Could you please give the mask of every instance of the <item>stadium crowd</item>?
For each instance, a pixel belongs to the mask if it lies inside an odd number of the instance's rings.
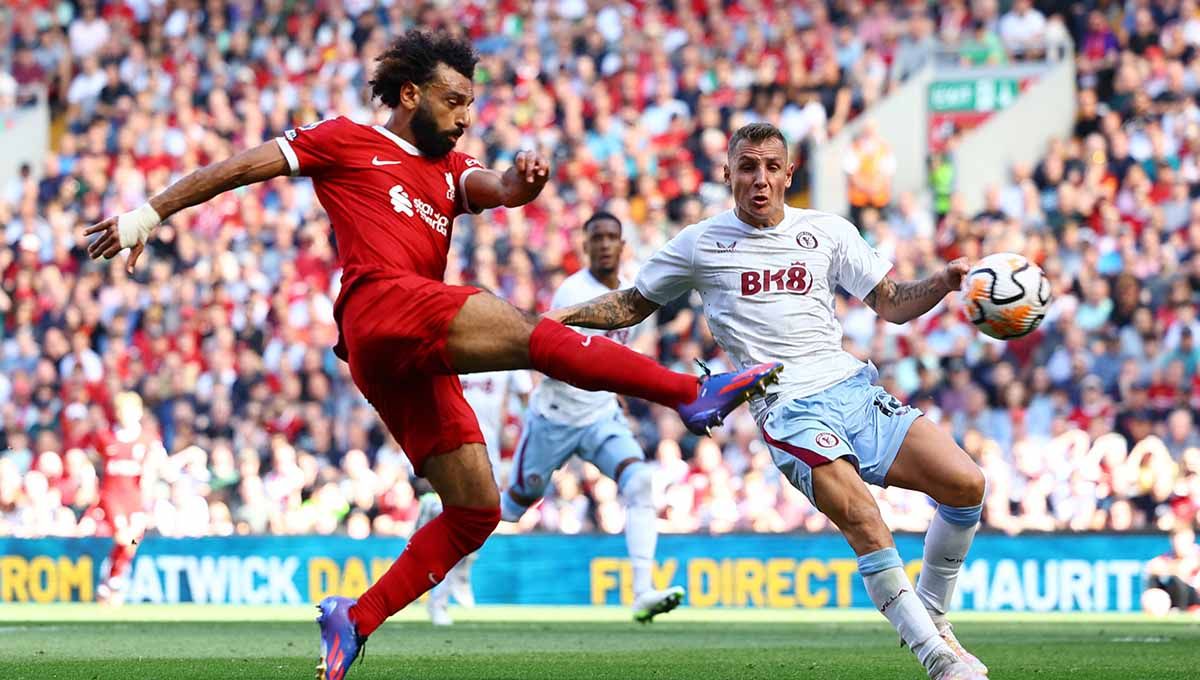
[[[1003,345],[973,330],[953,297],[916,323],[890,327],[856,300],[840,301],[849,351],[878,364],[885,385],[949,429],[988,474],[985,525],[1005,531],[1114,529],[1196,523],[1200,507],[1200,319],[1200,107],[1200,15],[1193,0],[1152,3],[1038,3],[1003,7],[994,0],[895,3],[691,0],[672,3],[511,0],[428,2],[220,0],[18,0],[0,14],[0,39],[12,57],[0,72],[0,117],[46,90],[55,116],[53,151],[0,192],[0,535],[80,535],[95,530],[86,512],[96,501],[98,468],[86,434],[109,425],[115,393],[137,390],[165,447],[149,464],[147,508],[156,531],[170,536],[267,532],[407,535],[418,513],[410,468],[333,354],[332,304],[339,280],[329,224],[307,180],[280,179],[226,195],[175,217],[158,231],[136,273],[87,259],[81,227],[130,208],[185,173],[297,126],[337,114],[383,122],[364,95],[373,60],[393,33],[415,25],[469,33],[481,52],[473,125],[458,148],[503,169],[519,149],[535,146],[553,154],[555,177],[535,205],[457,221],[448,280],[480,282],[528,312],[544,311],[559,280],[583,265],[579,225],[600,205],[625,220],[629,272],[682,227],[730,205],[720,174],[728,131],[754,119],[778,123],[802,161],[806,141],[827,137],[942,44],[971,64],[1037,57],[1054,27],[1070,32],[1077,47],[1081,114],[1073,137],[1054,144],[1038,166],[1013,168],[1011,182],[990,192],[984,212],[966,215],[957,195],[933,212],[909,195],[861,213],[863,234],[908,278],[926,274],[946,258],[1000,251],[1023,252],[1042,265],[1054,284],[1054,308],[1035,335]],[[662,532],[819,531],[828,523],[778,473],[744,409],[711,439],[690,436],[672,412],[630,402],[631,419],[655,467]],[[548,498],[509,531],[619,532],[624,520],[615,485],[591,467],[574,464],[556,475]],[[724,363],[691,298],[662,309],[647,347],[664,364],[687,370],[695,358]],[[876,493],[895,529],[923,530],[934,510],[922,495],[889,488]],[[504,430],[507,449],[519,433],[515,418]]]

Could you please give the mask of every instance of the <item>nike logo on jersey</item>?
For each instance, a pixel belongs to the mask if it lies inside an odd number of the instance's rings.
[[[427,575],[430,582],[435,585],[435,586],[439,584],[439,580],[434,573],[430,571]]]
[[[593,336],[587,336],[585,340],[582,342],[582,346],[587,348],[590,344],[592,340]]]
[[[372,164],[376,166],[381,166],[401,164],[403,161],[393,160],[380,160],[376,155],[372,160]]]

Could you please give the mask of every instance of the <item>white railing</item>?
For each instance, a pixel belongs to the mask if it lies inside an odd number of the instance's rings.
[[[962,192],[971,208],[981,205],[983,188],[1006,177],[1014,161],[1033,162],[1043,154],[1050,139],[1068,134],[1075,115],[1074,59],[1062,58],[1062,50],[1071,51],[1069,45],[1038,61],[996,66],[969,67],[940,57],[941,53],[933,54],[925,66],[828,140],[810,143],[808,158],[811,183],[811,204],[815,209],[844,215],[848,213],[847,178],[842,168],[845,158],[866,122],[872,119],[895,155],[896,167],[891,196],[909,192],[922,199],[928,195],[929,127],[929,94],[931,83],[945,81],[1017,80],[1034,79],[1038,82],[1019,94],[1007,107],[995,112],[987,122],[963,134],[955,157],[957,164],[957,190]]]
[[[0,111],[0,149],[4,149],[0,156],[0,187],[7,186],[12,179],[19,176],[20,167],[24,164],[29,164],[35,176],[40,176],[44,165],[44,158],[49,149],[50,115],[45,89],[39,87],[33,104],[20,106],[10,111]]]

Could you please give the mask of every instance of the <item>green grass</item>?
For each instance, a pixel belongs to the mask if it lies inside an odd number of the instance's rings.
[[[424,620],[423,607],[415,607],[392,620],[369,641],[366,661],[352,670],[350,680],[409,678],[414,680],[553,679],[827,679],[924,678],[912,655],[898,647],[895,635],[880,615],[870,611],[680,610],[647,627],[631,623],[626,610],[613,608],[488,607],[471,610],[452,609],[458,623],[451,629],[434,629]],[[113,611],[89,605],[0,605],[0,677],[4,680],[56,678],[66,680],[173,680],[311,678],[318,646],[312,608],[189,606],[132,606]],[[1137,615],[1055,615],[978,614],[956,616],[959,637],[991,667],[995,678],[1063,678],[1132,680],[1200,677],[1200,619],[1188,615],[1155,620]]]

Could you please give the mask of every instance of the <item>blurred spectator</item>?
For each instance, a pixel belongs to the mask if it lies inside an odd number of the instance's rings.
[[[982,20],[973,20],[969,35],[963,39],[959,48],[959,53],[964,63],[972,66],[1005,64],[1008,58],[1005,45],[997,34]]]
[[[999,34],[1004,46],[1013,57],[1019,59],[1028,59],[1040,56],[1045,51],[1046,25],[1046,17],[1033,6],[1032,0],[1014,0],[1011,9],[1002,16],[999,23]]]
[[[848,179],[847,196],[855,222],[860,224],[862,211],[866,208],[884,209],[891,201],[892,183],[896,169],[896,160],[889,144],[879,133],[878,124],[874,119],[867,119],[844,160],[843,169]]]

